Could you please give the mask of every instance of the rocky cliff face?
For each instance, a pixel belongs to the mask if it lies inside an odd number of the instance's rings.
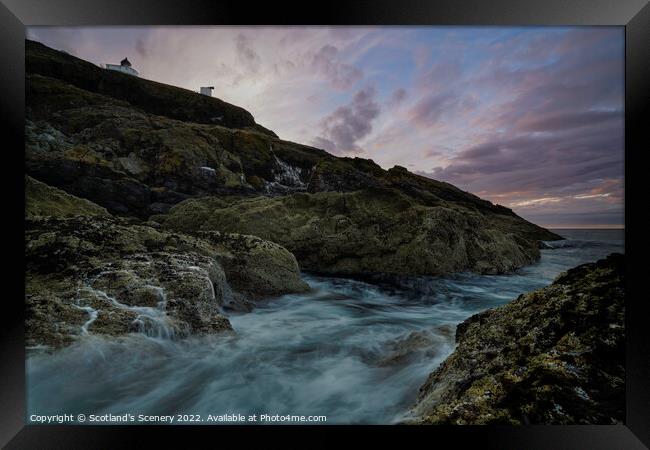
[[[615,424],[624,421],[624,342],[624,297],[625,275],[623,254],[612,254],[606,259],[576,267],[561,275],[548,287],[519,297],[510,304],[475,315],[458,326],[456,334],[457,347],[453,354],[433,373],[422,387],[414,410],[415,423],[442,424]]]
[[[116,98],[83,90],[62,80],[28,73],[27,83],[26,171],[32,176],[76,195],[90,199],[114,213],[142,217],[166,211],[172,205],[192,196],[211,194],[216,195],[234,195],[279,194],[306,189],[311,168],[322,158],[333,158],[323,151],[283,141],[250,128],[242,129],[176,120],[152,114]],[[188,91],[188,96],[205,97]],[[119,77],[134,78],[127,75],[115,73]],[[146,81],[134,79],[136,83]]]
[[[508,271],[538,259],[537,241],[559,239],[557,235],[524,220],[508,209],[491,203],[453,186],[413,174],[398,166],[386,171],[368,159],[335,157],[322,150],[281,140],[275,134],[257,125],[250,113],[233,105],[182,89],[105,70],[67,54],[27,40],[27,90],[26,171],[31,177],[80,198],[87,199],[117,215],[147,219],[152,216],[167,229],[188,232],[212,231],[250,234],[281,244],[294,253],[304,268],[321,272],[342,274],[381,273],[437,275],[463,270],[494,273]]]

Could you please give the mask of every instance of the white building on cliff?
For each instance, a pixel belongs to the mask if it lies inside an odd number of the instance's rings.
[[[131,64],[126,57],[118,65],[114,64],[106,64],[106,69],[120,72],[135,76],[140,76],[137,70],[133,69]]]

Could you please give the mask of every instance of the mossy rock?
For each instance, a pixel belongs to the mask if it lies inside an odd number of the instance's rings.
[[[289,291],[294,292],[307,292],[310,286],[301,279],[298,264],[293,254],[279,245],[253,236],[229,233],[209,232],[199,233],[200,238],[207,240],[218,250],[218,259],[224,268],[228,281],[233,289],[248,296],[252,299],[280,295]]]
[[[155,217],[166,228],[185,232],[216,231],[254,235],[281,245],[293,253],[303,269],[330,274],[353,275],[376,273],[404,275],[440,275],[465,270],[472,270],[483,273],[500,273],[509,271],[534,261],[540,256],[536,241],[527,239],[509,231],[502,223],[478,212],[445,206],[429,207],[420,205],[411,197],[395,189],[384,187],[352,192],[321,192],[313,194],[301,193],[276,198],[260,197],[227,203],[217,197],[187,200],[173,207],[167,215]]]
[[[228,320],[222,313],[223,308],[243,310],[250,309],[253,300],[291,293],[305,292],[309,287],[300,277],[299,268],[293,255],[278,245],[253,236],[211,234],[200,237],[162,230],[107,215],[74,215],[69,217],[30,216],[26,219],[25,252],[26,259],[27,339],[30,346],[44,346],[54,349],[71,344],[90,335],[118,335],[135,332],[162,333],[168,337],[182,338],[190,335],[209,334],[232,330]]]
[[[428,379],[421,389],[413,413],[415,423],[442,424],[615,424],[623,422],[625,415],[625,344],[624,321],[625,279],[623,255],[613,254],[604,260],[579,266],[561,275],[548,287],[520,296],[509,304],[473,316],[458,326],[456,336],[457,348]]]
[[[78,198],[68,194],[63,191],[40,182],[26,175],[25,180],[25,213],[26,217],[37,216],[48,216],[63,217],[79,215],[96,216],[106,216],[110,214],[103,208],[85,199]]]

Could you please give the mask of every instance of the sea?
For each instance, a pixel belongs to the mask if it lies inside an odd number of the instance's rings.
[[[171,416],[174,424],[206,425],[223,424],[394,424],[406,418],[420,388],[432,371],[454,351],[454,327],[474,314],[510,302],[521,294],[545,287],[566,269],[602,258],[613,252],[624,253],[624,230],[555,229],[566,240],[549,242],[538,262],[506,275],[482,275],[463,273],[441,278],[419,277],[399,288],[383,286],[361,281],[303,274],[312,289],[308,294],[290,295],[261,301],[252,312],[228,314],[235,334],[175,339],[172,334],[151,335],[136,333],[122,337],[104,338],[88,334],[73,345],[55,353],[29,349],[26,361],[27,421],[33,423],[49,416],[68,414],[72,422],[88,424],[141,423],[168,423]]]

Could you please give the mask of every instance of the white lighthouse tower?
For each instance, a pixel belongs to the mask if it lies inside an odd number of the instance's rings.
[[[106,64],[106,69],[109,70],[116,71],[124,73],[135,76],[139,76],[138,71],[134,69],[126,56],[120,63],[119,65],[115,64]]]

